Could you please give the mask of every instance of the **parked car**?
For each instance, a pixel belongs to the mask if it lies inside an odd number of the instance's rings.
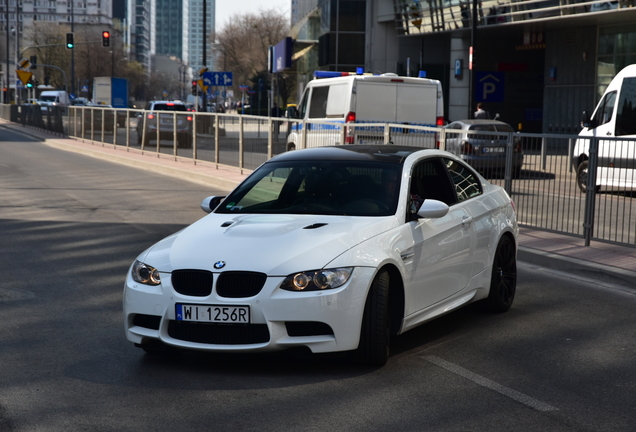
[[[474,168],[487,176],[494,173],[503,174],[506,166],[506,152],[509,134],[514,132],[513,128],[508,124],[499,120],[475,119],[473,120],[460,120],[452,122],[446,126],[446,150],[460,157]],[[513,178],[519,178],[523,163],[523,152],[520,139],[512,135],[513,145],[512,172]]]
[[[142,252],[132,264],[126,276],[123,297],[125,337],[149,353],[158,354],[169,347],[215,352],[260,352],[305,347],[315,353],[351,351],[362,362],[380,365],[388,360],[390,338],[471,302],[482,301],[491,311],[504,312],[512,306],[516,284],[516,253],[518,229],[514,204],[504,189],[488,182],[457,156],[439,150],[390,145],[352,145],[306,149],[280,154],[262,165],[226,197],[207,197],[200,205],[209,215]]]
[[[173,140],[175,131],[174,122],[176,117],[176,124],[177,142],[179,147],[191,147],[193,138],[193,116],[188,110],[185,104],[180,101],[169,101],[158,100],[148,102],[144,111],[138,115],[136,128],[137,134],[137,143],[141,145],[143,140],[144,147],[149,145],[150,141],[160,139]]]

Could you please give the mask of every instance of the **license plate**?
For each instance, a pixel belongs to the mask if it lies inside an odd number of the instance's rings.
[[[170,117],[166,118],[161,118],[161,124],[173,124],[173,119]]]
[[[505,152],[505,148],[503,147],[484,147],[483,150],[484,153],[501,153]]]
[[[216,305],[203,305],[181,304],[176,304],[176,320],[181,321],[209,322],[218,323],[237,323],[248,324],[251,322],[250,315],[250,306]]]

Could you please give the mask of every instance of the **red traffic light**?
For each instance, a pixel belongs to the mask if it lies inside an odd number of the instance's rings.
[[[102,46],[105,47],[109,47],[110,45],[110,32],[108,31],[103,31],[102,34]]]

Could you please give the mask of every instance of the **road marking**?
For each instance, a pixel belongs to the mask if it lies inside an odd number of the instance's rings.
[[[559,409],[535,399],[529,396],[504,386],[461,367],[435,356],[422,356],[422,358],[438,366],[472,381],[477,384],[495,391],[501,394],[524,404],[539,411],[554,411]]]

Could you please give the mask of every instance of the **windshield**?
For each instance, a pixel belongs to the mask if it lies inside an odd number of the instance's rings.
[[[358,161],[286,161],[267,163],[260,168],[244,183],[225,199],[223,203],[215,212],[219,213],[308,214],[366,216],[385,216],[395,214],[398,198],[402,165],[394,163]]]
[[[54,102],[57,100],[57,96],[52,96],[44,95],[40,97],[41,102],[42,101],[47,101]]]

